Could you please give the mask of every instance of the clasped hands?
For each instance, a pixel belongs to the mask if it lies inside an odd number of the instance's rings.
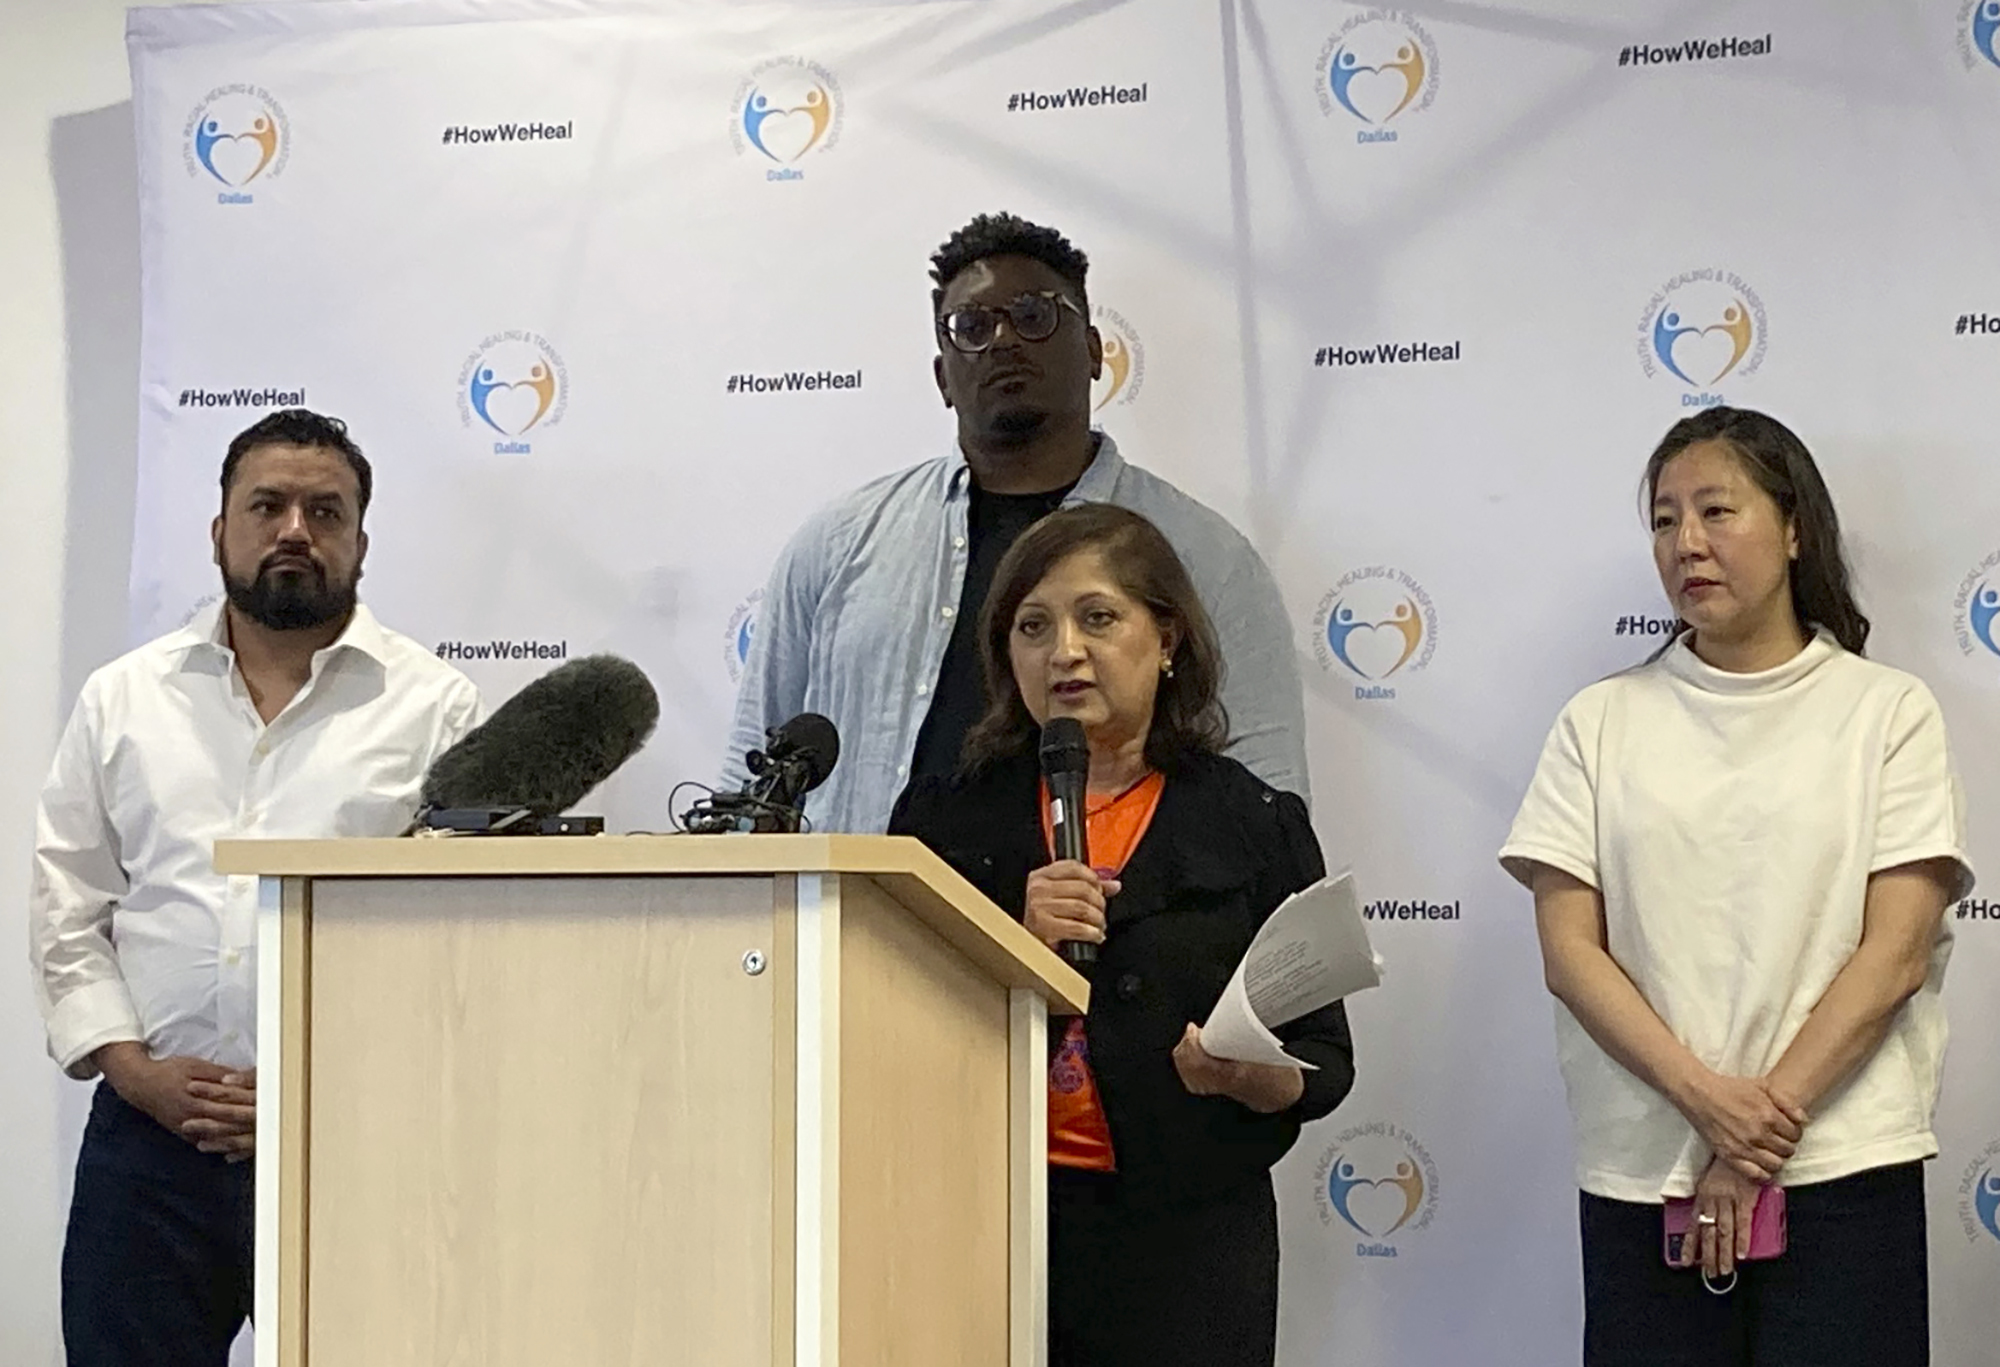
[[[1738,1260],[1749,1253],[1753,1212],[1764,1187],[1773,1180],[1795,1151],[1810,1117],[1803,1106],[1769,1078],[1735,1078],[1711,1073],[1690,1087],[1678,1105],[1714,1153],[1696,1188],[1694,1208],[1697,1224],[1682,1244],[1681,1267],[1699,1265],[1709,1278],[1731,1276]]]
[[[95,1058],[107,1081],[122,1099],[204,1153],[221,1154],[231,1163],[246,1161],[254,1155],[256,1069],[234,1070],[184,1055],[154,1060],[142,1043],[123,1042],[102,1047]]]

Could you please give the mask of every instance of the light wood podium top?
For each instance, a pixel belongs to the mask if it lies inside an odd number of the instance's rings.
[[[328,840],[226,840],[215,843],[214,866],[222,874],[329,879],[365,878],[743,876],[826,874],[867,876],[1000,983],[1043,993],[1053,1010],[1081,1013],[1088,1005],[1088,982],[915,838],[902,836],[828,835],[674,835],[395,838]]]

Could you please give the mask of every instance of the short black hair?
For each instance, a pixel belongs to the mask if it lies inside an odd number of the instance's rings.
[[[944,242],[931,258],[934,287],[932,294],[934,315],[941,306],[944,292],[954,278],[978,261],[991,257],[1006,255],[1027,257],[1048,266],[1076,289],[1079,304],[1088,312],[1086,285],[1088,258],[1055,229],[1031,223],[1013,214],[1004,212],[978,215]]]
[[[238,434],[231,440],[222,466],[220,480],[224,509],[242,459],[253,449],[266,445],[291,445],[332,450],[343,456],[354,472],[358,486],[358,517],[365,514],[372,496],[372,467],[340,419],[299,408],[275,410]]]

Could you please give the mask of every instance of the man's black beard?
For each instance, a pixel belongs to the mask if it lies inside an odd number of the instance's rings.
[[[242,580],[225,571],[223,577],[229,602],[240,612],[263,627],[277,631],[305,630],[322,626],[348,615],[357,603],[354,581],[339,585],[329,585],[324,570],[316,565],[310,573],[293,570],[260,572],[254,580]]]
[[[1026,445],[1034,439],[1048,423],[1049,413],[1039,408],[1017,407],[1000,410],[993,414],[989,424],[989,434],[1002,445]]]

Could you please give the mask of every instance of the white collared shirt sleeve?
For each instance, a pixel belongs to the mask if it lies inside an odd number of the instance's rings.
[[[30,921],[30,954],[51,1056],[74,1078],[94,1076],[93,1050],[116,1040],[142,1041],[155,1057],[189,1056],[236,1068],[255,1062],[256,878],[218,875],[213,866],[214,843],[226,839],[312,839],[393,836],[406,828],[418,805],[423,777],[436,758],[480,722],[483,706],[471,681],[416,642],[383,628],[363,606],[335,644],[315,654],[307,683],[268,725],[259,717],[227,647],[217,604],[183,629],[143,646],[92,674],[62,737],[39,810]]]
[[[121,973],[112,942],[113,911],[129,889],[101,783],[104,771],[99,744],[101,721],[97,689],[86,686],[63,733],[39,805],[29,923],[31,959],[51,1057],[72,1077],[89,1078],[97,1071],[90,1055],[103,1044],[143,1039],[141,1023]]]
[[[462,677],[448,687],[438,713],[438,729],[425,764],[426,770],[440,756],[488,719],[482,697],[470,680]]]

